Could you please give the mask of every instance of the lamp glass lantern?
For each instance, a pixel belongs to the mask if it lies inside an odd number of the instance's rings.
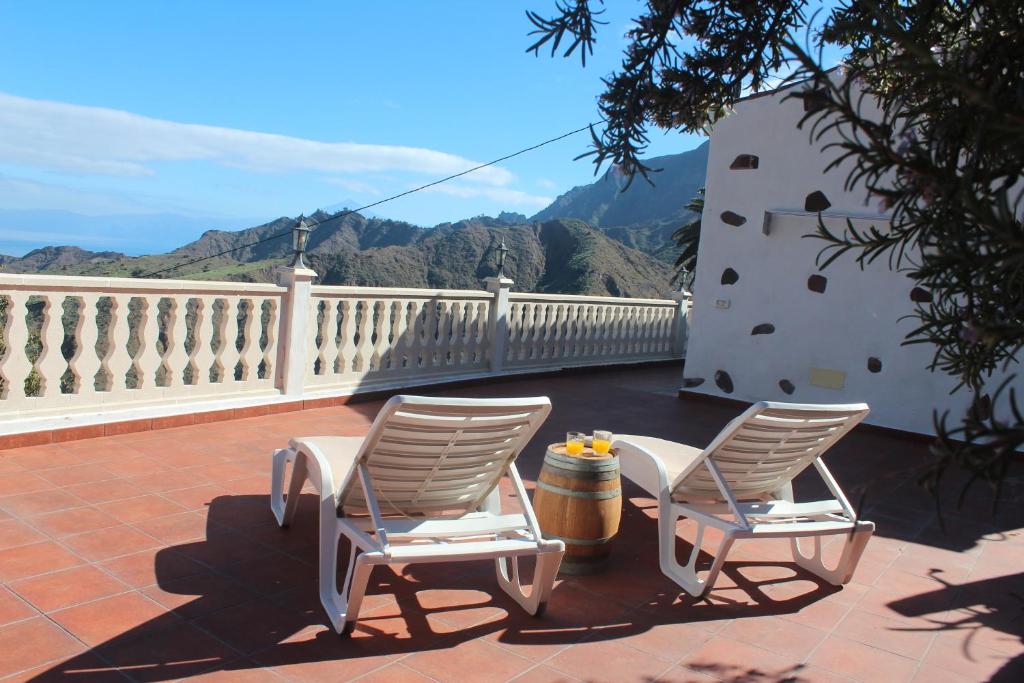
[[[312,229],[305,223],[304,216],[300,216],[292,231],[294,258],[291,267],[302,268],[306,267],[303,261],[302,256],[306,249],[309,234]]]

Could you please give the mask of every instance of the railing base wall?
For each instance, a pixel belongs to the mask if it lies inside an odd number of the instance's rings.
[[[682,359],[625,362],[612,365],[578,366],[559,368],[506,370],[499,374],[483,373],[450,379],[417,378],[407,382],[392,382],[387,385],[360,386],[357,390],[329,387],[307,391],[301,400],[279,395],[261,395],[242,398],[151,407],[110,412],[30,419],[6,423],[0,420],[0,450],[194,425],[296,411],[339,406],[355,402],[382,400],[402,391],[428,388],[432,391],[442,391],[499,381],[613,371],[642,366],[663,366],[681,369]]]

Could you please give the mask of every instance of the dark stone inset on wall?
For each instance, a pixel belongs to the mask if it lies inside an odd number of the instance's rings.
[[[881,360],[875,357],[869,357],[867,363],[867,369],[872,373],[877,373],[881,372],[882,368],[882,364]]]
[[[715,383],[720,390],[728,394],[733,392],[734,388],[732,380],[729,374],[723,370],[717,370],[715,374]]]
[[[759,156],[748,154],[739,154],[730,165],[730,170],[734,170],[757,169],[759,165]]]
[[[814,191],[806,196],[805,201],[805,210],[809,212],[819,212],[827,210],[832,205],[823,192],[819,191]]]
[[[731,285],[736,283],[739,278],[738,273],[734,269],[730,268],[726,268],[723,272],[721,276],[721,285]]]
[[[825,90],[819,89],[817,90],[811,90],[807,91],[800,96],[803,101],[803,108],[805,112],[814,112],[820,110],[825,107],[828,101],[828,96]]]
[[[781,379],[778,384],[781,390],[788,395],[792,395],[795,390],[795,387],[792,382],[787,379]]]
[[[726,224],[737,227],[742,226],[748,220],[743,216],[731,211],[725,211],[720,216],[721,220]]]
[[[775,328],[773,324],[767,323],[763,323],[755,326],[751,331],[751,335],[759,335],[772,334],[775,332]]]
[[[827,278],[821,275],[814,274],[809,277],[807,283],[807,287],[810,291],[818,293],[824,293],[827,286]]]
[[[910,299],[917,303],[931,303],[933,300],[932,294],[929,290],[919,287],[914,287],[910,293]]]
[[[705,378],[699,378],[696,377],[692,378],[683,378],[683,388],[692,388],[697,387],[701,385],[705,382]]]

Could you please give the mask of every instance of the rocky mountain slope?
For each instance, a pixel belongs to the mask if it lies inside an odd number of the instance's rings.
[[[705,181],[708,152],[708,142],[694,149],[678,154],[651,158],[644,163],[660,172],[650,174],[652,184],[637,176],[627,190],[625,180],[613,170],[609,170],[598,180],[588,185],[575,187],[559,197],[550,205],[532,217],[535,222],[557,218],[575,218],[592,225],[616,240],[669,261],[675,256],[669,239],[673,231],[692,217],[685,207]]]
[[[580,221],[560,219],[514,224],[523,217],[507,214],[499,219],[480,217],[425,229],[404,222],[320,212],[309,217],[319,223],[309,238],[307,261],[319,274],[323,284],[453,288],[480,288],[482,278],[496,274],[496,247],[503,238],[511,252],[505,269],[520,291],[648,297],[665,295],[670,289],[671,269],[665,264],[637,250],[627,248]],[[276,239],[266,239],[290,231],[294,219],[284,218],[240,232],[209,231],[195,241],[166,254],[132,257],[110,252],[96,253],[72,247],[47,247],[3,264],[3,271],[122,276],[141,276],[194,258],[207,257],[240,246],[228,255],[219,256],[166,276],[271,282],[275,266],[286,263],[291,254],[291,235]]]

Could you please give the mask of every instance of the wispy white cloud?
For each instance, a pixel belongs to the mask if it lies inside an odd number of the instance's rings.
[[[276,134],[164,120],[111,109],[24,98],[0,92],[0,162],[72,172],[124,176],[141,176],[153,174],[152,162],[207,160],[220,165],[264,172],[315,171],[331,173],[407,172],[428,175],[449,175],[479,164],[476,160],[425,148],[345,142],[326,142]],[[513,174],[499,167],[487,167],[466,177],[467,181],[501,187],[513,182]]]
[[[540,178],[535,181],[537,186],[545,190],[552,190],[558,187],[556,183],[548,179],[544,178]]]
[[[499,187],[469,186],[457,184],[447,183],[427,188],[428,191],[465,199],[474,198],[483,198],[497,202],[510,207],[531,207],[544,208],[552,202],[552,198],[544,196],[533,195],[522,191]]]
[[[12,176],[0,175],[0,208],[19,210],[45,208],[49,209],[74,211],[86,214],[118,214],[153,211],[151,207],[124,197],[104,193],[85,191],[69,187],[36,181]]]

